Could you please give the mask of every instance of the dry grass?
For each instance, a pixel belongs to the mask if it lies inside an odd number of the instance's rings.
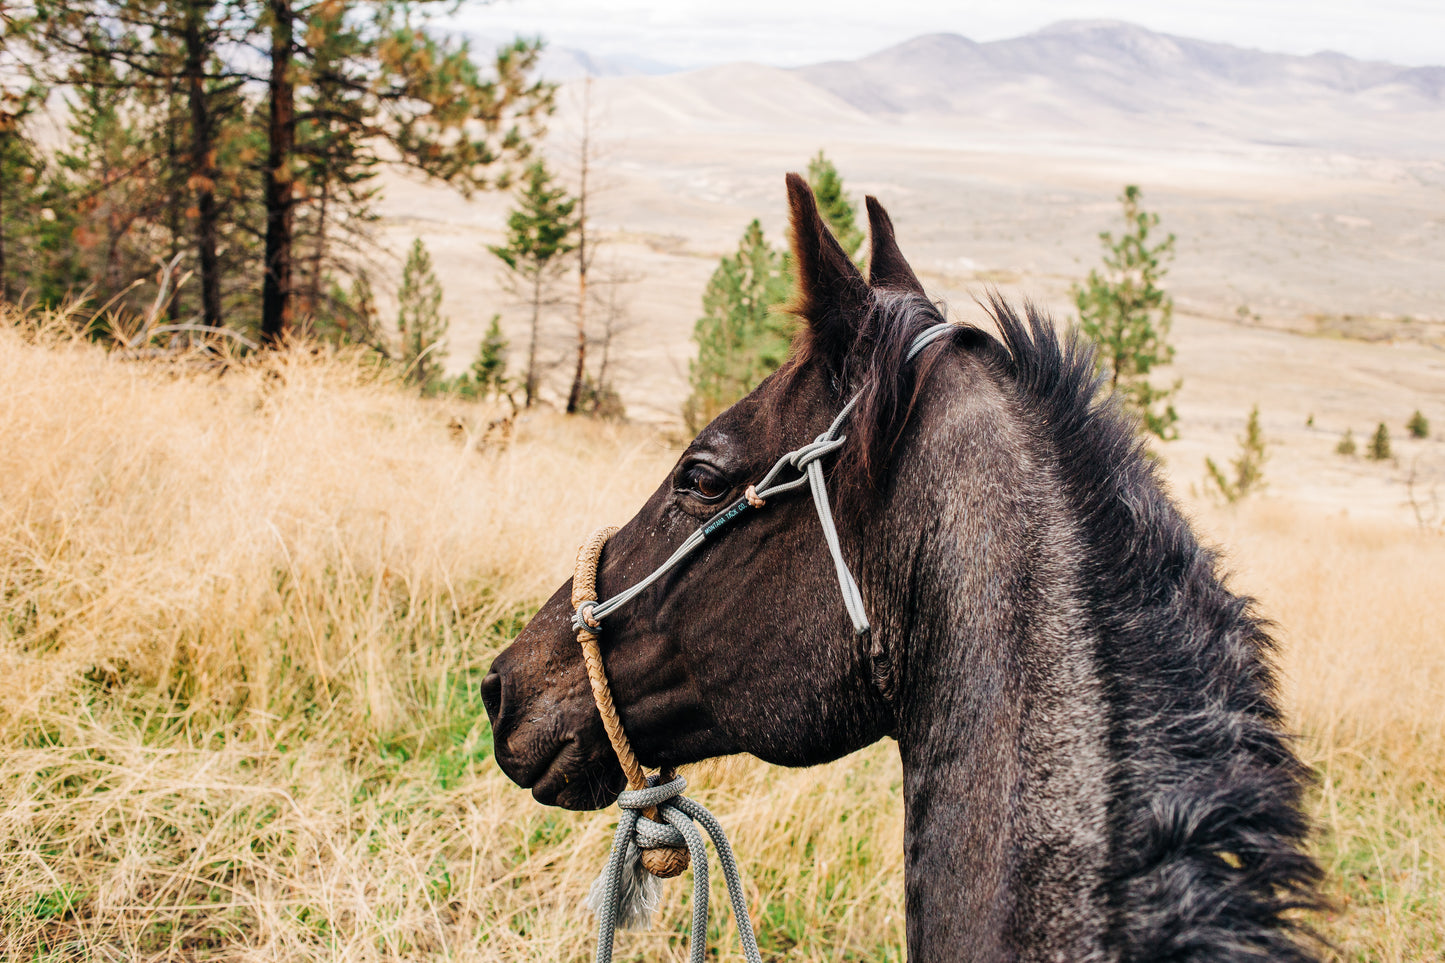
[[[0,958],[32,960],[582,960],[590,957],[590,922],[579,905],[606,852],[611,815],[545,811],[496,771],[475,681],[518,622],[564,578],[577,538],[599,523],[626,518],[675,457],[651,432],[540,416],[520,425],[509,447],[467,443],[492,414],[476,406],[420,401],[348,360],[291,354],[217,375],[183,365],[132,364],[10,317],[0,324],[0,666],[0,853]],[[1207,515],[1202,523],[1230,548],[1239,580],[1282,625],[1291,705],[1323,779],[1316,800],[1337,911],[1321,922],[1349,959],[1409,960],[1444,953],[1445,756],[1436,703],[1445,686],[1439,571],[1445,570],[1445,539],[1357,528],[1263,505]],[[897,755],[885,744],[823,769],[795,773],[732,760],[700,773],[701,797],[723,815],[742,857],[766,955],[794,959],[902,959],[901,817]],[[656,931],[625,936],[619,958],[683,959],[686,888],[673,885]],[[714,917],[723,959],[735,959],[730,924]]]
[[[1353,524],[1346,517],[1315,518],[1268,501],[1206,516],[1203,526],[1228,547],[1237,586],[1260,598],[1281,642],[1287,706],[1302,737],[1302,751],[1321,776],[1313,801],[1333,909],[1319,924],[1344,959],[1405,961],[1445,958],[1445,644],[1445,538],[1415,529]]]

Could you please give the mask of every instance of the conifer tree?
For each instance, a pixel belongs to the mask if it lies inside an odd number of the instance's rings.
[[[754,220],[745,231],[736,254],[722,259],[704,291],[704,314],[695,325],[693,338],[700,350],[697,358],[690,366],[691,393],[684,406],[684,420],[695,431],[756,386],[785,360],[791,337],[791,323],[779,310],[794,290],[788,253],[773,249],[764,239],[759,221]],[[821,150],[808,164],[808,180],[824,219],[849,256],[858,259],[865,239],[836,167]]]
[[[488,329],[478,347],[477,356],[470,367],[470,375],[478,397],[484,398],[505,393],[507,381],[506,374],[508,343],[501,330],[499,314],[493,314]]]
[[[859,260],[866,234],[857,226],[856,209],[847,197],[841,177],[835,165],[821,151],[809,161],[807,178],[816,198],[820,213],[847,254],[856,261]]]
[[[1245,434],[1237,439],[1241,454],[1231,462],[1235,472],[1233,479],[1228,478],[1211,458],[1205,458],[1209,478],[1226,501],[1231,503],[1264,488],[1263,466],[1267,458],[1267,444],[1259,419],[1259,408],[1257,404],[1252,409],[1248,419]]]
[[[1175,351],[1168,342],[1173,310],[1172,298],[1158,285],[1167,271],[1164,263],[1173,256],[1175,237],[1171,234],[1156,242],[1150,235],[1159,223],[1158,215],[1140,208],[1140,189],[1129,184],[1120,198],[1127,230],[1117,237],[1110,231],[1098,235],[1105,251],[1103,271],[1092,270],[1084,286],[1073,288],[1083,334],[1097,346],[1096,360],[1124,405],[1138,416],[1143,429],[1167,441],[1177,437],[1177,414],[1169,400],[1179,387],[1178,380],[1169,388],[1156,388],[1149,379],[1153,367],[1169,364]]]
[[[553,87],[532,77],[541,41],[518,40],[499,48],[488,72],[478,67],[468,44],[427,29],[426,16],[448,9],[440,0],[373,4],[355,0],[266,0],[259,24],[268,35],[267,144],[264,169],[266,242],[261,331],[267,343],[276,343],[296,320],[296,293],[308,265],[297,265],[296,218],[298,207],[312,218],[311,273],[325,270],[326,225],[340,222],[332,203],[349,202],[346,225],[364,224],[372,193],[363,186],[385,152],[402,164],[466,192],[509,183],[512,162],[527,158],[540,118],[551,110]],[[313,279],[301,292],[319,290]]]
[[[0,302],[16,299],[24,285],[23,280],[31,274],[24,262],[33,260],[34,221],[37,216],[44,173],[44,161],[26,130],[26,121],[41,100],[39,89],[26,86],[14,89],[0,88]]]
[[[213,326],[222,324],[222,277],[226,270],[219,250],[227,244],[225,198],[237,197],[236,183],[222,170],[222,140],[235,125],[245,121],[241,90],[248,77],[237,64],[223,61],[218,51],[244,43],[250,33],[249,8],[238,0],[35,0],[30,25],[35,34],[34,43],[47,54],[46,69],[51,79],[73,91],[72,105],[110,118],[128,142],[125,157],[112,137],[91,135],[90,160],[119,161],[102,168],[105,179],[94,184],[95,166],[89,176],[72,170],[77,196],[83,204],[88,197],[107,209],[105,231],[113,236],[124,222],[145,228],[148,242],[161,232],[169,234],[172,254],[183,232],[196,249],[195,265],[201,291],[202,321]],[[99,273],[117,283],[127,272],[108,259]],[[98,234],[98,222],[87,215],[79,225],[91,236]],[[146,247],[145,270],[156,252]],[[244,212],[236,211],[231,222],[244,222]],[[79,142],[88,139],[83,127],[76,130]],[[231,245],[247,243],[231,234]],[[106,243],[107,259],[117,246]]]
[[[752,389],[785,360],[792,334],[792,321],[777,309],[791,294],[792,282],[788,255],[769,246],[759,221],[754,219],[745,230],[736,253],[721,260],[703,294],[703,315],[695,324],[693,338],[698,346],[698,357],[690,364],[689,377],[692,391],[684,406],[684,418],[690,430],[695,432]]]
[[[421,239],[417,238],[412,245],[404,268],[398,296],[398,331],[400,342],[400,358],[407,381],[420,387],[423,392],[431,390],[441,378],[443,360],[447,354],[446,341],[449,321],[440,311],[443,292],[434,272],[430,256]]]
[[[1367,450],[1368,457],[1372,460],[1380,461],[1389,460],[1392,456],[1391,444],[1387,426],[1382,421],[1378,426],[1368,445]]]
[[[552,289],[564,267],[563,258],[575,248],[576,219],[573,212],[577,202],[561,186],[553,186],[553,176],[542,160],[536,160],[526,168],[516,194],[516,206],[509,215],[506,242],[488,248],[508,269],[512,289],[525,298],[530,315],[526,366],[524,372],[524,406],[531,407],[538,393],[539,377],[537,354],[543,308],[555,302]]]

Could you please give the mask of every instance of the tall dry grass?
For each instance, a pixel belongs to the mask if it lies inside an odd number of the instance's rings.
[[[474,443],[492,413],[477,406],[421,401],[349,359],[288,354],[225,371],[120,361],[37,320],[7,317],[0,328],[0,810],[0,958],[36,960],[585,960],[591,925],[580,902],[607,849],[611,816],[543,810],[497,772],[475,683],[499,645],[565,575],[578,538],[600,523],[627,518],[675,457],[650,431],[541,416],[522,422],[509,446]],[[1445,850],[1445,754],[1437,721],[1445,677],[1439,584],[1445,541],[1303,516],[1270,504],[1204,515],[1200,524],[1230,549],[1239,587],[1257,594],[1281,627],[1291,709],[1322,780],[1315,802],[1337,910],[1319,921],[1347,958],[1405,960],[1445,954],[1440,898]],[[902,841],[897,754],[883,744],[828,767],[796,773],[733,760],[694,775],[735,836],[765,952],[771,959],[901,959]],[[684,958],[685,887],[673,885],[655,931],[624,936],[620,959]],[[730,922],[713,919],[722,959],[735,959]]]
[[[1237,586],[1259,597],[1281,643],[1284,691],[1302,752],[1320,775],[1313,803],[1320,832],[1318,848],[1328,874],[1327,891],[1335,905],[1319,922],[1344,959],[1406,961],[1445,958],[1445,538],[1412,527],[1354,523],[1347,516],[1313,517],[1276,502],[1207,513],[1202,524],[1227,550]]]

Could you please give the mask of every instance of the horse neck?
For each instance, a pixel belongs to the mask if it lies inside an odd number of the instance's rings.
[[[1076,600],[1077,542],[1046,462],[1029,449],[1028,436],[1000,412],[1008,407],[988,379],[966,369],[953,373],[965,383],[931,386],[932,396],[946,400],[920,416],[919,437],[928,439],[925,457],[901,459],[897,475],[910,481],[907,499],[894,498],[888,543],[909,546],[892,564],[890,611],[899,614],[882,627],[900,641],[897,735],[904,767],[909,955],[911,961],[1032,958],[1100,959],[1106,921],[1098,902],[1107,850],[1107,729],[1087,621]]]
[[[1213,564],[1138,457],[1092,462],[1122,428],[1095,422],[1099,436],[1049,440],[1019,422],[1025,409],[980,367],[962,363],[938,374],[885,498],[879,555],[869,581],[885,617],[877,620],[899,677],[895,728],[904,765],[909,959],[1228,959],[1244,953],[1275,960],[1311,961],[1315,952],[1295,939],[1290,912],[1314,904],[1315,864],[1303,850],[1308,828],[1300,809],[1306,773],[1283,739],[1266,652],[1271,643],[1242,601],[1220,583]]]

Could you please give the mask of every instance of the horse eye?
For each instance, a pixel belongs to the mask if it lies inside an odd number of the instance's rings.
[[[718,472],[705,464],[695,463],[684,470],[682,489],[703,501],[715,501],[723,497],[731,487],[727,480]]]

